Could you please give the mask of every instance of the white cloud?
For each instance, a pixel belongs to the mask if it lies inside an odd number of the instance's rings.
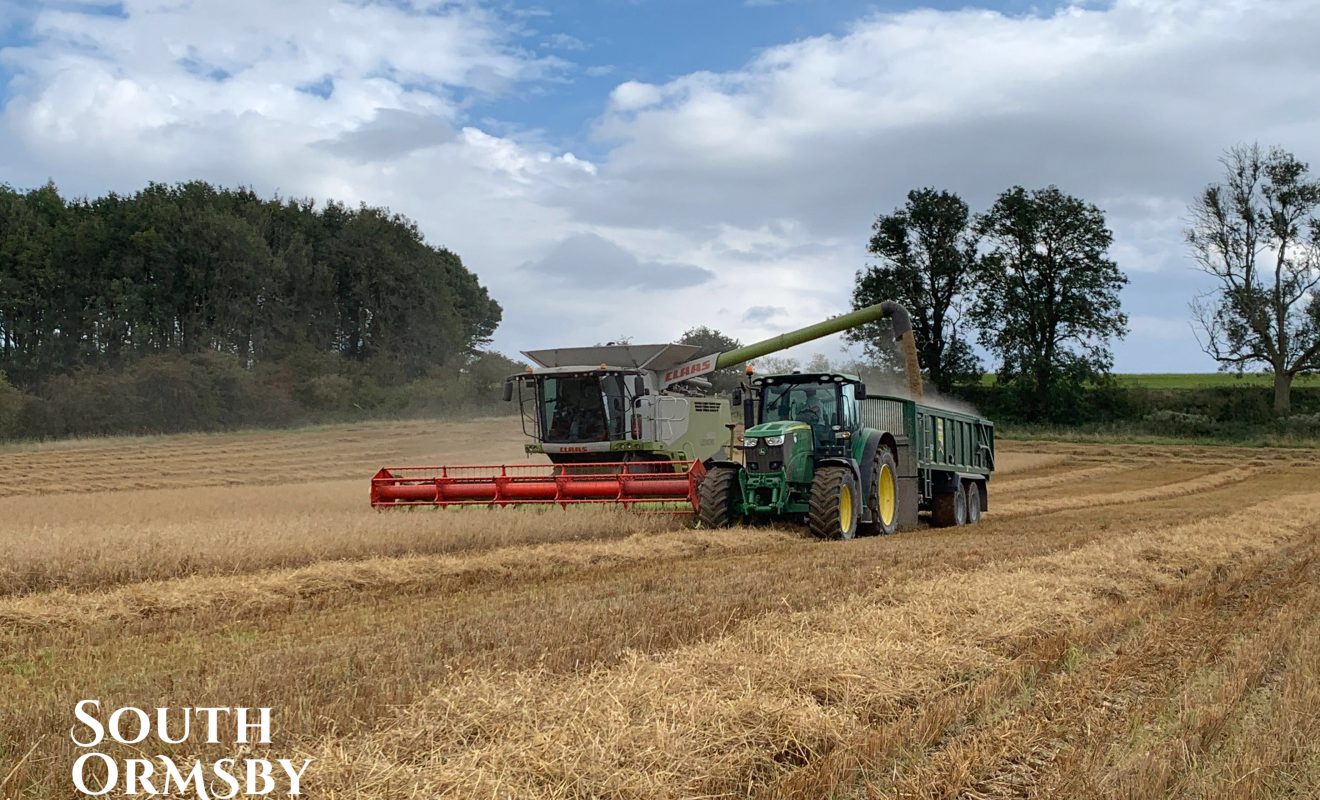
[[[778,220],[794,220],[792,233],[756,248],[738,245],[726,249],[754,253],[759,267],[752,278],[732,267],[716,269],[731,288],[759,296],[748,302],[776,304],[768,294],[802,285],[792,270],[803,267],[815,292],[792,307],[813,319],[845,304],[874,216],[900,205],[906,190],[928,184],[960,192],[976,208],[985,208],[998,192],[1015,183],[1035,187],[1052,184],[1104,207],[1117,237],[1113,255],[1132,274],[1160,274],[1157,281],[1136,281],[1125,297],[1133,313],[1180,313],[1199,283],[1186,268],[1181,232],[1188,198],[1217,175],[1221,149],[1243,139],[1283,143],[1314,159],[1320,155],[1303,150],[1320,137],[1320,109],[1310,99],[1320,94],[1320,19],[1311,0],[1286,0],[1268,5],[1193,1],[1121,0],[1101,8],[1066,8],[1052,15],[1016,17],[980,10],[880,14],[860,20],[844,35],[814,37],[767,50],[737,72],[694,73],[660,85],[618,91],[598,126],[599,135],[614,146],[600,168],[601,190],[565,199],[579,219],[625,227],[641,225],[706,233],[706,252],[718,252],[731,231],[758,231]],[[1118,346],[1119,363],[1174,357],[1206,366],[1187,333],[1179,332],[1185,347],[1152,351],[1135,340]],[[787,256],[796,246],[819,249],[807,263]]]
[[[548,64],[514,54],[499,41],[493,20],[477,8],[444,6],[442,13],[370,4],[326,4],[310,0],[272,4],[251,1],[166,4],[137,0],[124,4],[125,18],[52,9],[39,13],[33,27],[40,46],[6,51],[5,58],[21,70],[4,118],[31,155],[53,164],[72,162],[107,178],[105,160],[142,178],[213,173],[218,164],[233,163],[238,179],[248,181],[274,163],[314,161],[310,146],[344,137],[370,138],[372,127],[393,120],[431,120],[440,132],[459,118],[459,93],[490,91],[548,68]],[[313,172],[298,176],[315,187]]]
[[[507,349],[598,341],[629,333],[635,341],[668,339],[693,324],[714,324],[745,340],[819,320],[844,308],[876,214],[894,209],[913,186],[932,185],[957,191],[978,209],[1011,184],[1054,185],[1104,207],[1117,236],[1113,255],[1135,280],[1125,296],[1138,332],[1169,346],[1119,345],[1119,368],[1199,369],[1194,341],[1175,324],[1193,290],[1180,235],[1187,199],[1218,174],[1217,154],[1239,140],[1280,143],[1317,163],[1320,134],[1320,17],[1312,0],[1248,4],[1232,0],[1130,0],[1022,17],[978,10],[905,12],[860,18],[843,34],[813,37],[767,49],[731,73],[693,72],[664,83],[622,82],[600,104],[594,128],[603,157],[591,161],[471,119],[472,99],[572,71],[518,49],[522,26],[544,19],[521,11],[502,19],[472,2],[403,7],[394,4],[201,0],[189,4],[129,0],[125,18],[47,9],[35,18],[36,45],[0,54],[18,73],[0,132],[3,178],[22,185],[53,179],[75,192],[135,189],[147,181],[197,177],[299,195],[383,204],[415,218],[431,239],[460,253],[507,308],[497,343]],[[661,266],[647,282],[564,281],[559,288],[528,280],[522,265],[543,262],[565,243],[598,242],[617,248],[611,264],[694,265],[715,274],[708,282],[668,280]],[[742,311],[758,307],[785,310],[771,317]]]
[[[550,188],[567,188],[590,175],[595,166],[570,154],[497,136],[465,123],[467,97],[553,74],[560,65],[519,51],[509,43],[509,24],[475,5],[447,3],[407,6],[301,0],[277,4],[204,0],[190,4],[125,3],[125,18],[46,9],[34,19],[35,45],[5,50],[0,56],[19,72],[4,110],[0,146],[0,176],[17,185],[34,185],[53,177],[67,192],[135,191],[148,181],[202,178],[230,185],[249,184],[264,192],[385,205],[416,218],[434,243],[454,247],[517,317],[520,298],[514,269],[560,235],[567,215],[535,197]]]
[[[611,94],[610,104],[613,109],[620,112],[634,112],[659,103],[664,98],[660,88],[652,84],[635,81],[627,81],[618,85]]]
[[[661,285],[669,290],[704,284],[715,276],[708,270],[693,265],[669,262],[644,262],[624,247],[594,233],[578,233],[566,238],[549,249],[544,257],[524,265],[523,269],[533,280],[545,278],[574,290],[625,287],[648,289]]]
[[[618,111],[601,121],[601,134],[617,142],[605,173],[633,179],[615,184],[626,189],[645,184],[632,203],[602,198],[617,214],[650,213],[655,200],[703,174],[728,186],[728,191],[694,193],[698,203],[666,204],[683,223],[722,207],[721,221],[753,225],[772,215],[792,216],[817,229],[851,230],[913,185],[938,182],[985,200],[1011,183],[1054,184],[1092,198],[1177,194],[1212,169],[1219,149],[1241,138],[1283,136],[1270,120],[1315,122],[1312,107],[1298,107],[1320,87],[1320,50],[1308,46],[1320,29],[1313,2],[1282,2],[1248,8],[1230,2],[1150,2],[1127,0],[1104,10],[1067,9],[1052,17],[1008,17],[989,11],[919,12],[866,18],[845,35],[818,37],[768,50],[740,72],[718,75],[698,73],[637,93],[648,102],[614,103]],[[1287,40],[1266,46],[1275,34]]]
[[[549,35],[546,39],[545,46],[562,50],[581,51],[587,49],[587,45],[580,39],[574,36],[560,32]]]

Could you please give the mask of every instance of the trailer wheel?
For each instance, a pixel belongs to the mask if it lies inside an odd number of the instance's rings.
[[[960,480],[955,491],[937,495],[933,498],[931,522],[934,527],[949,527],[963,525],[967,520],[967,495]]]
[[[867,505],[871,522],[860,523],[859,530],[862,535],[886,535],[893,534],[897,528],[899,495],[898,490],[896,464],[892,454],[888,449],[882,448],[876,454],[872,471],[874,482],[868,494]]]
[[[730,526],[740,518],[738,508],[741,498],[737,469],[729,466],[715,466],[706,475],[699,486],[698,495],[698,520],[702,528],[722,528]]]
[[[969,481],[966,485],[966,521],[968,525],[978,523],[981,515],[981,509],[980,488],[978,483],[974,481]]]
[[[861,498],[858,485],[851,470],[845,467],[826,466],[818,469],[812,483],[807,523],[810,532],[818,538],[835,539],[851,539],[856,536],[861,508]]]

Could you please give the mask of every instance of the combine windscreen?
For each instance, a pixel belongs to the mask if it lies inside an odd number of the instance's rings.
[[[627,423],[626,410],[631,402],[625,391],[624,375],[619,373],[547,376],[536,379],[539,398],[538,409],[540,428],[544,433],[544,441],[554,443],[585,443],[623,439]]]

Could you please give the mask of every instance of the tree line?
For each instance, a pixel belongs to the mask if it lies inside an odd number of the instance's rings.
[[[956,193],[929,188],[911,190],[903,206],[876,218],[867,250],[878,260],[857,273],[851,306],[858,310],[892,298],[909,309],[926,383],[945,395],[963,395],[967,386],[981,382],[983,369],[973,344],[975,339],[999,359],[997,391],[1013,395],[1003,406],[1014,408],[1018,419],[1044,421],[1074,418],[1088,385],[1104,378],[1113,363],[1109,342],[1127,332],[1127,316],[1121,311],[1118,293],[1128,280],[1106,253],[1113,241],[1101,210],[1052,186],[1032,192],[1017,186],[1002,193],[988,210],[976,215]],[[904,359],[896,352],[888,319],[848,331],[846,338],[863,346],[865,358],[843,367],[843,371],[894,373],[903,370]],[[687,331],[679,341],[713,352],[739,346],[737,341],[703,326]],[[795,360],[772,356],[757,365],[765,372],[798,368]],[[829,371],[830,361],[819,355],[806,367],[810,371]]]
[[[53,184],[24,192],[0,184],[0,437],[167,431],[300,422],[342,415],[440,413],[488,403],[502,377],[521,365],[485,349],[502,311],[456,253],[427,244],[412,221],[380,208],[275,198],[194,182],[151,185],[135,194],[65,199]],[[994,358],[996,407],[1025,422],[1076,422],[1084,405],[1111,404],[1112,342],[1129,332],[1118,294],[1128,281],[1109,253],[1114,239],[1100,208],[1051,186],[1031,191],[1017,185],[977,214],[954,192],[927,187],[910,191],[903,205],[875,219],[867,249],[876,260],[858,272],[851,303],[858,308],[892,297],[910,308],[928,382],[941,392],[983,400],[981,351]],[[1320,183],[1292,153],[1253,145],[1231,148],[1221,160],[1225,176],[1192,199],[1186,242],[1197,265],[1215,279],[1218,288],[1190,302],[1202,348],[1228,371],[1262,366],[1274,375],[1273,411],[1290,411],[1292,379],[1320,367]],[[852,332],[870,365],[898,369],[883,322]],[[680,340],[713,352],[740,346],[733,338],[705,326],[688,330]],[[741,379],[732,371],[714,377],[717,390]],[[1196,408],[1182,421],[1199,424]]]
[[[53,184],[24,192],[0,185],[0,360],[11,423],[22,395],[32,401],[24,434],[102,432],[101,427],[149,430],[189,425],[189,415],[173,426],[153,419],[153,406],[164,416],[179,415],[178,405],[218,391],[215,380],[259,383],[262,392],[303,407],[372,403],[389,387],[467,370],[499,323],[502,309],[455,252],[426,243],[413,221],[382,208],[260,197],[248,189],[225,189],[196,180],[175,185],[153,184],[131,195],[110,194],[94,199],[64,198]],[[116,399],[137,409],[129,417],[85,431],[75,419],[50,420],[51,409],[79,394],[92,395],[74,413],[96,413],[95,394],[136,375]],[[238,420],[261,424],[266,416],[256,409]],[[299,417],[285,405],[279,417]]]
[[[301,345],[357,360],[387,358],[405,378],[423,375],[428,367],[487,341],[500,319],[501,309],[453,251],[428,245],[412,221],[383,209],[329,204],[319,208],[307,200],[262,199],[247,189],[221,189],[198,181],[175,185],[153,184],[133,195],[65,200],[53,184],[24,193],[0,186],[0,369],[24,388],[82,366],[116,365],[148,353],[228,352],[247,364],[284,357]]]
[[[903,205],[874,220],[867,250],[876,260],[857,273],[851,303],[855,310],[892,298],[910,309],[926,381],[942,393],[993,405],[994,411],[1021,421],[1075,423],[1095,418],[1102,409],[1111,417],[1152,415],[1164,422],[1199,430],[1219,416],[1260,421],[1259,409],[1216,391],[1176,400],[1119,392],[1111,378],[1112,342],[1130,331],[1119,294],[1129,281],[1109,254],[1114,239],[1101,208],[1051,186],[1031,191],[1017,185],[1001,193],[986,211],[975,213],[956,193],[929,187],[910,190]],[[1308,165],[1283,149],[1241,145],[1228,150],[1221,159],[1223,181],[1210,184],[1191,201],[1185,239],[1196,266],[1216,280],[1217,288],[1191,300],[1192,322],[1202,348],[1228,372],[1260,367],[1273,376],[1272,412],[1281,417],[1292,411],[1292,382],[1297,375],[1320,371],[1320,180],[1312,176]],[[848,332],[847,338],[863,346],[864,358],[836,366],[818,354],[808,371],[898,372],[904,368],[885,320]],[[742,345],[737,340],[707,326],[687,330],[678,341],[715,353]],[[787,371],[800,366],[793,358],[771,357],[757,362],[762,371]],[[995,360],[993,385],[987,386],[977,344]],[[714,377],[717,390],[740,380],[734,370]]]
[[[913,189],[902,206],[874,221],[868,251],[878,260],[858,273],[852,300],[857,309],[891,297],[909,307],[928,380],[944,393],[980,381],[983,370],[972,341],[996,358],[996,381],[1020,419],[1062,422],[1076,419],[1085,396],[1104,385],[1112,367],[1111,342],[1129,332],[1119,295],[1128,280],[1108,254],[1113,238],[1100,208],[1052,187],[1029,191],[1019,186],[1001,193],[988,210],[975,215],[957,194],[932,188]],[[1295,375],[1320,370],[1320,185],[1305,163],[1283,149],[1252,146],[1233,147],[1223,156],[1224,181],[1211,184],[1193,200],[1185,236],[1197,266],[1218,280],[1217,289],[1190,302],[1202,349],[1229,371],[1260,365],[1274,375],[1274,411],[1282,416],[1291,410],[1291,383]],[[877,325],[850,333],[875,362],[891,359],[889,339]]]
[[[1107,373],[1112,365],[1111,341],[1127,334],[1127,318],[1120,308],[1119,292],[1128,280],[1108,254],[1113,238],[1100,209],[1053,186],[1031,191],[1019,186],[1003,191],[987,211],[973,215],[967,203],[952,192],[927,188],[910,191],[903,206],[876,219],[868,250],[879,260],[859,273],[851,302],[857,309],[892,297],[909,308],[927,380],[942,392],[953,392],[960,383],[979,381],[982,371],[971,337],[999,360],[998,381],[1015,399],[1026,419],[1059,420],[1074,413],[1084,387]],[[882,362],[890,357],[891,338],[879,324],[852,331],[848,337],[863,344],[869,356]]]

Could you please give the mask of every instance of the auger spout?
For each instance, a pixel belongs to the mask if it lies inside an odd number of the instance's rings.
[[[666,386],[722,369],[734,366],[833,334],[852,329],[888,317],[893,320],[895,339],[903,346],[908,384],[913,400],[922,398],[922,385],[919,362],[909,313],[903,306],[891,300],[883,302],[787,333],[777,335],[755,343],[712,356],[705,356],[677,366],[664,374],[662,383]]]
[[[905,373],[911,400],[920,400],[923,396],[923,385],[920,368],[920,364],[909,312],[903,306],[892,300],[888,300],[878,304],[884,313],[891,318],[895,339],[901,345],[905,360]]]

